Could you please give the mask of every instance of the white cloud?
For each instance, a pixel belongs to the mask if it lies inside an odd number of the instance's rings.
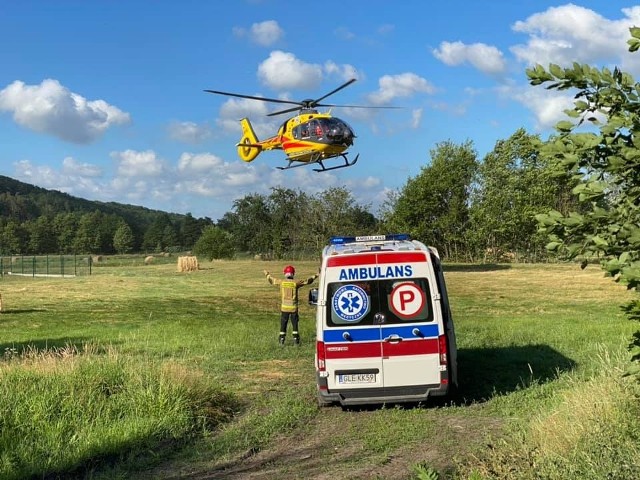
[[[344,180],[342,175],[333,172],[321,173],[311,172],[311,167],[302,167],[287,171],[277,170],[274,166],[286,164],[286,160],[275,155],[261,157],[248,165],[236,158],[229,162],[210,152],[182,153],[174,164],[160,161],[153,151],[138,152],[129,150],[122,152],[115,152],[111,155],[116,161],[111,174],[103,172],[103,177],[93,176],[98,168],[66,157],[59,168],[35,164],[27,160],[14,163],[15,178],[45,188],[54,189],[87,199],[135,204],[170,212],[183,213],[190,212],[198,217],[220,218],[231,209],[231,202],[250,193],[269,195],[272,187],[294,188],[313,195],[332,187],[348,187],[359,204],[373,203],[380,195],[382,182],[380,178],[371,176],[358,179]]]
[[[224,165],[223,159],[215,155],[207,153],[198,154],[188,153],[184,152],[180,157],[178,164],[178,171],[183,174],[195,174],[211,172]]]
[[[271,53],[268,59],[264,60],[258,67],[258,76],[263,83],[274,90],[303,89],[314,89],[318,87],[322,79],[322,67],[319,65],[306,63],[298,59],[294,54],[277,50]]]
[[[412,128],[416,129],[420,126],[423,115],[423,111],[422,107],[417,109],[413,109],[412,112],[412,117],[411,124]]]
[[[433,55],[447,65],[452,66],[456,66],[467,63],[484,73],[492,75],[499,74],[505,71],[506,64],[502,52],[494,46],[487,45],[483,43],[476,43],[468,45],[458,41],[459,42],[441,42],[439,49],[433,49]]]
[[[276,43],[284,36],[284,32],[276,20],[269,20],[259,23],[254,23],[251,28],[250,32],[252,41],[262,46],[270,46]]]
[[[102,198],[99,196],[105,193],[98,180],[98,175],[99,167],[93,166],[86,164],[82,164],[80,169],[70,169],[69,167],[79,163],[67,156],[63,161],[61,172],[47,165],[34,165],[30,160],[22,160],[14,163],[15,177],[20,180],[40,187],[67,193],[83,198],[94,199]]]
[[[504,96],[515,100],[523,105],[530,110],[535,115],[536,130],[541,131],[552,129],[558,121],[569,119],[563,111],[573,108],[574,99],[572,95],[565,92],[561,92],[528,86],[520,87],[506,86],[498,89],[499,93]]]
[[[151,150],[143,151],[126,150],[121,152],[113,152],[109,155],[117,162],[117,174],[123,177],[137,177],[141,176],[148,177],[161,176],[165,171],[164,162],[158,158],[155,152]]]
[[[379,89],[375,92],[369,95],[369,101],[375,105],[382,105],[387,104],[397,98],[406,97],[410,97],[418,93],[434,94],[435,89],[427,80],[413,73],[404,73],[397,75],[385,75],[379,79]]]
[[[286,108],[285,104],[281,105],[259,100],[242,99],[231,98],[221,105],[219,118],[215,121],[222,131],[238,135],[238,141],[241,133],[240,119],[248,117],[259,139],[263,139],[270,136],[275,135],[282,120],[278,118],[267,116],[270,110],[269,105],[278,105]]]
[[[171,139],[182,142],[192,144],[198,144],[211,137],[212,133],[210,126],[203,124],[198,124],[194,122],[173,122],[168,127],[168,132]]]
[[[99,166],[86,163],[81,163],[71,157],[67,157],[63,159],[62,173],[65,175],[85,177],[98,177],[102,175],[102,170]]]
[[[283,38],[285,34],[283,29],[279,25],[277,21],[273,20],[269,20],[258,23],[254,23],[249,30],[242,27],[233,27],[232,31],[235,36],[239,38],[248,37],[252,42],[264,47],[272,46]]]
[[[626,41],[629,37],[628,28],[640,22],[640,6],[621,10],[626,16],[620,20],[608,20],[592,10],[572,4],[552,7],[543,12],[532,15],[525,20],[516,22],[512,27],[514,31],[529,35],[528,43],[513,46],[511,50],[518,60],[529,65],[538,63],[545,66],[551,62],[566,66],[575,61],[581,63],[592,63],[602,61],[617,61],[621,59],[631,59],[627,49]]]
[[[324,70],[327,74],[336,76],[342,80],[347,81],[353,78],[360,80],[365,76],[360,72],[352,65],[348,64],[339,65],[332,61],[327,61],[324,65]]]
[[[14,120],[20,125],[39,133],[49,134],[66,141],[81,144],[89,143],[96,140],[111,126],[128,123],[131,119],[128,114],[102,100],[96,100],[90,101],[62,86],[57,80],[47,79],[38,85],[27,85],[21,81],[15,81],[0,91],[0,111],[12,112]]]

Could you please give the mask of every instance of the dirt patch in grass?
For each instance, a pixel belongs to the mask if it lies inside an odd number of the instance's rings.
[[[331,480],[336,478],[402,480],[410,479],[414,465],[423,463],[439,471],[444,479],[453,469],[457,458],[464,458],[483,445],[488,435],[496,435],[502,428],[502,421],[494,418],[471,415],[447,413],[448,408],[434,409],[425,421],[434,422],[437,435],[427,443],[416,445],[408,445],[398,442],[398,449],[389,448],[386,453],[367,450],[361,441],[356,439],[347,444],[336,443],[336,437],[340,437],[340,433],[352,429],[357,431],[358,425],[372,415],[376,415],[376,410],[345,411],[338,407],[321,409],[318,415],[304,430],[271,442],[268,448],[258,451],[251,450],[224,464],[193,465],[189,468],[155,471],[148,478],[204,480],[222,479],[233,480],[272,480],[295,479]],[[396,443],[394,438],[387,438],[390,444]]]

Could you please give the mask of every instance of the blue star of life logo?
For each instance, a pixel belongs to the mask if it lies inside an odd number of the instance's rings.
[[[356,285],[343,285],[334,293],[332,304],[335,314],[344,321],[353,322],[357,322],[368,313],[369,301],[366,292],[361,288]]]

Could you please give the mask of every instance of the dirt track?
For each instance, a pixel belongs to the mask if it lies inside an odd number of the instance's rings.
[[[494,419],[463,414],[451,415],[446,408],[434,409],[430,420],[437,423],[435,431],[439,432],[439,437],[429,444],[410,448],[401,444],[388,455],[367,452],[359,442],[346,446],[337,446],[333,440],[336,429],[356,428],[363,416],[372,415],[372,411],[344,411],[338,406],[322,410],[314,422],[304,431],[309,433],[297,433],[273,442],[272,447],[259,451],[248,451],[233,461],[223,465],[205,464],[157,469],[140,478],[175,480],[179,479],[200,480],[218,479],[239,480],[274,480],[291,479],[328,480],[336,478],[402,480],[410,478],[413,466],[422,462],[445,475],[453,466],[453,455],[463,457],[482,444],[488,433],[497,431],[501,426]]]

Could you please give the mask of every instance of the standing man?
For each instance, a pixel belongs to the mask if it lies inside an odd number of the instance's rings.
[[[281,300],[281,313],[279,339],[279,344],[284,346],[287,329],[288,321],[291,320],[293,338],[295,346],[300,344],[300,338],[298,328],[299,317],[298,312],[298,289],[303,286],[311,284],[318,277],[318,273],[304,280],[294,281],[295,269],[292,265],[287,265],[283,271],[285,279],[283,280],[273,277],[267,270],[263,270],[270,284],[280,286]]]

